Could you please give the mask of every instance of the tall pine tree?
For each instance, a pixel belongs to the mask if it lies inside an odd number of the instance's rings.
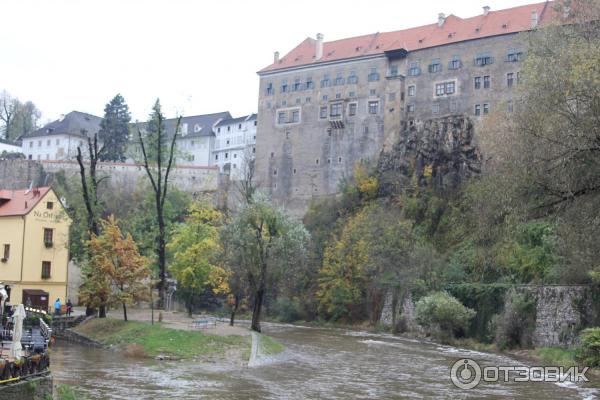
[[[123,162],[126,158],[125,152],[129,137],[129,125],[131,118],[129,109],[123,97],[118,93],[105,107],[105,114],[101,124],[101,128],[99,132],[99,139],[103,142],[104,150],[101,156],[101,161],[118,161]]]

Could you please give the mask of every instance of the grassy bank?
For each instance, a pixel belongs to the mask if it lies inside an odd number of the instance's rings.
[[[249,336],[225,336],[207,335],[198,331],[187,331],[167,328],[157,323],[153,325],[147,322],[117,320],[110,318],[94,319],[76,328],[75,331],[106,345],[121,347],[128,355],[139,356],[147,356],[152,357],[160,355],[165,355],[181,359],[215,355],[229,354],[236,351],[240,354],[247,352],[251,344]]]
[[[280,343],[274,339],[268,336],[261,334],[261,339],[260,344],[263,355],[275,355],[280,353],[284,350],[284,346]]]

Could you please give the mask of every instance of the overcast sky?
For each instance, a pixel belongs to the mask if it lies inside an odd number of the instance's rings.
[[[258,70],[271,63],[276,49],[284,55],[308,36],[313,37],[319,32],[323,33],[326,41],[375,32],[391,31],[436,22],[438,13],[469,17],[481,13],[482,6],[489,5],[494,10],[536,2],[536,0],[439,0],[407,1],[377,0],[359,1],[337,0],[305,0],[296,2],[277,0],[39,0],[0,0],[1,25],[0,54],[0,87],[23,101],[32,100],[42,112],[44,120],[53,120],[74,109],[102,116],[104,105],[117,93],[124,95],[134,119],[145,120],[154,101],[159,96],[166,116],[202,114],[229,110],[234,116],[246,115],[257,110]]]

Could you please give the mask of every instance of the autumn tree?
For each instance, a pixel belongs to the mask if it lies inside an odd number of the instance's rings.
[[[127,306],[137,301],[148,299],[148,286],[146,282],[151,277],[147,259],[139,254],[138,248],[130,234],[123,235],[114,216],[109,216],[109,218],[101,221],[102,229],[102,235],[93,235],[89,242],[91,257],[91,262],[94,266],[94,277],[92,281],[99,281],[103,292],[106,290],[106,282],[110,289],[108,293],[107,303],[111,305],[118,304],[122,306],[124,320],[127,321]]]
[[[18,99],[3,91],[0,95],[0,119],[3,123],[2,131],[6,139],[10,140],[14,140],[33,131],[38,128],[38,122],[41,116],[41,112],[37,108],[33,102],[29,101],[23,103]]]
[[[166,292],[166,237],[167,233],[164,213],[165,203],[168,193],[170,174],[175,162],[175,154],[176,140],[179,134],[181,118],[177,119],[174,133],[167,133],[159,100],[157,99],[153,107],[153,111],[146,125],[145,134],[138,126],[138,139],[141,150],[143,167],[151,184],[154,200],[158,230],[156,237],[156,251],[159,273],[159,288],[160,306],[164,308]]]
[[[284,211],[274,206],[264,195],[256,193],[249,204],[244,205],[225,230],[223,238],[227,243],[229,250],[236,253],[234,257],[240,262],[240,266],[247,276],[253,303],[253,309],[251,329],[260,332],[260,325],[261,313],[265,297],[272,284],[278,281],[281,275],[293,271],[306,256],[305,247],[309,237],[301,222],[297,221],[286,215]]]
[[[226,294],[229,290],[227,284],[227,274],[222,265],[223,257],[223,252],[220,240],[220,233],[224,220],[224,216],[212,206],[195,203],[190,207],[188,216],[184,223],[175,228],[170,242],[167,247],[172,255],[172,261],[169,266],[169,270],[176,279],[187,299],[186,304],[189,316],[192,315],[195,298],[209,288],[216,294]]]
[[[100,125],[100,130],[98,134],[99,138],[103,143],[104,151],[101,157],[101,161],[116,161],[123,162],[126,158],[126,148],[129,141],[129,124],[131,120],[129,109],[123,97],[118,93],[105,107],[104,111],[105,113]]]

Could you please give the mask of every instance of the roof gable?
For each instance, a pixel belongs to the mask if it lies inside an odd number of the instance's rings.
[[[13,216],[20,216],[27,215],[31,210],[35,208],[40,201],[52,190],[51,187],[40,187],[38,188],[34,188],[30,190],[0,190],[0,217]]]

